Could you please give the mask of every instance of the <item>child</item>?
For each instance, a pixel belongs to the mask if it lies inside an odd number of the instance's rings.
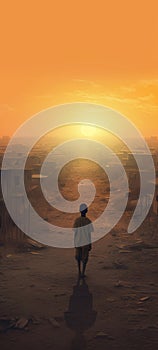
[[[85,277],[85,273],[86,267],[88,261],[89,253],[92,247],[91,242],[91,234],[94,230],[93,225],[90,219],[86,217],[86,215],[88,211],[87,205],[83,202],[80,206],[79,211],[80,209],[81,216],[76,219],[73,226],[75,234],[74,236],[75,252],[75,257],[77,261],[78,265],[78,267],[79,277],[83,278]],[[81,270],[81,261],[82,263],[82,273]]]

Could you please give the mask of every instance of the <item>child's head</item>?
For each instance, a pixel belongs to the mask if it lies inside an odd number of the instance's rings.
[[[81,215],[85,215],[88,211],[88,208],[86,204],[84,203],[83,202],[80,206],[79,210],[80,210]]]

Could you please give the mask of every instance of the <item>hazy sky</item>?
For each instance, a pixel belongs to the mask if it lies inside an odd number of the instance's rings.
[[[18,0],[10,1],[6,0],[1,4],[0,19],[0,114],[1,121],[0,135],[13,133],[19,125],[31,116],[41,110],[56,104],[78,101],[100,103],[113,108],[129,117],[140,129],[145,136],[158,134],[157,122],[158,114],[158,22],[157,18],[158,8],[157,0],[138,1],[116,0],[107,1],[103,0],[85,1],[57,1],[47,0],[43,1],[29,0],[25,2]]]

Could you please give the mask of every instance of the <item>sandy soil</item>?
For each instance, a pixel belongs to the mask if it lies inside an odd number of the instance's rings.
[[[28,349],[32,350],[36,348],[40,350],[51,349],[60,350],[75,349],[121,349],[148,349],[156,350],[158,346],[158,294],[157,290],[158,274],[158,250],[157,227],[152,235],[153,229],[152,224],[145,222],[137,234],[129,235],[117,228],[98,242],[94,243],[87,269],[87,277],[84,282],[77,283],[77,270],[73,249],[57,249],[49,248],[20,252],[16,252],[0,247],[1,256],[0,273],[1,284],[0,293],[0,341],[1,349],[11,350]],[[22,317],[25,325],[20,329],[14,325]],[[9,329],[12,320],[14,327]]]

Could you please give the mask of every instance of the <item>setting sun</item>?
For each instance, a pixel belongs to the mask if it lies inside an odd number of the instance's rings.
[[[93,137],[96,133],[97,129],[95,127],[86,125],[82,125],[81,128],[81,133],[85,136],[89,137]]]

